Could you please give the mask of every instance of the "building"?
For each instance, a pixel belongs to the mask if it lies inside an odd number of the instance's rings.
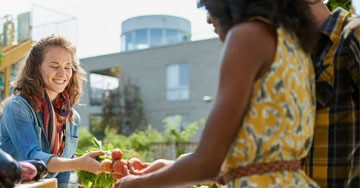
[[[121,51],[127,51],[139,49],[143,49],[151,47],[173,44],[181,42],[190,40],[191,27],[191,23],[187,20],[183,18],[173,16],[161,15],[150,15],[148,16],[141,16],[128,19],[123,22],[122,21],[121,41]]]
[[[158,129],[164,129],[162,121],[165,118],[171,118],[178,114],[182,117],[182,121],[178,126],[183,126],[193,121],[196,121],[207,117],[212,104],[212,100],[215,96],[218,83],[218,77],[220,65],[219,59],[222,46],[218,39],[210,39],[198,41],[190,41],[187,33],[190,29],[186,21],[181,21],[182,25],[175,21],[175,27],[170,24],[149,24],[148,22],[153,19],[162,18],[159,20],[184,20],[181,18],[165,16],[150,16],[149,18],[143,17],[132,18],[123,23],[122,40],[126,46],[122,52],[80,59],[81,65],[87,72],[89,81],[84,88],[84,94],[81,99],[81,103],[86,104],[86,107],[77,107],[82,119],[82,124],[88,126],[94,121],[98,121],[102,113],[103,91],[115,89],[119,86],[118,79],[111,74],[112,70],[117,67],[121,67],[122,71],[128,74],[141,87],[141,95],[144,105],[144,113],[149,124]],[[169,31],[174,34],[176,30],[177,42],[167,42],[173,35],[168,34]],[[155,37],[158,42],[154,42],[153,31],[162,34]],[[137,18],[148,23],[149,25],[141,24]],[[148,28],[140,27],[141,25],[150,27]],[[132,26],[129,28],[125,27],[128,24]],[[142,40],[138,40],[139,35]]]

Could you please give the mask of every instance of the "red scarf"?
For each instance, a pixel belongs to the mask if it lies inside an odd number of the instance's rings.
[[[62,153],[65,146],[66,124],[66,120],[69,116],[71,112],[71,108],[70,103],[69,96],[66,90],[62,93],[58,94],[57,98],[54,100],[54,104],[52,104],[45,90],[44,96],[41,102],[37,97],[33,97],[37,106],[40,108],[42,115],[44,128],[45,132],[50,148],[50,153],[55,155],[61,156]]]

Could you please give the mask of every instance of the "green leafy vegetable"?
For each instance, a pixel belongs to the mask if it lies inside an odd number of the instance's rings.
[[[116,182],[116,179],[112,178],[112,175],[110,174],[105,173],[101,173],[97,175],[85,171],[79,170],[78,172],[77,170],[78,178],[78,183],[83,186],[87,188],[99,186],[104,187],[109,187]],[[101,141],[98,140],[94,137],[91,139],[94,146],[87,151],[96,151],[100,150],[105,149],[105,155],[103,155],[96,158],[100,162],[104,160],[105,159],[111,159],[111,151],[112,151],[114,147],[110,144],[104,145],[104,148],[102,145]],[[78,153],[75,155],[80,156],[86,153]]]

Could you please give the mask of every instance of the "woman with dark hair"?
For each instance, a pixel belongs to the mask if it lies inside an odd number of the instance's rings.
[[[84,78],[84,72],[75,59],[75,47],[63,37],[56,35],[51,35],[42,39],[33,46],[26,60],[22,65],[13,84],[13,96],[7,100],[2,115],[0,122],[0,129],[1,139],[0,148],[11,155],[17,160],[39,159],[45,162],[50,173],[48,177],[56,177],[58,181],[58,187],[68,187],[71,170],[84,170],[95,174],[101,172],[100,163],[95,160],[96,157],[103,154],[103,151],[95,152],[91,152],[78,158],[73,158],[78,141],[77,133],[80,125],[80,119],[79,115],[73,108],[82,93],[81,85]]]
[[[199,4],[207,9],[209,14],[208,22],[214,25],[215,31],[224,45],[218,90],[217,96],[196,151],[173,162],[155,162],[138,171],[130,170],[134,174],[145,174],[138,176],[132,175],[122,178],[118,185],[122,188],[133,187],[141,188],[160,187],[184,187],[208,180],[215,180],[221,184],[227,184],[231,187],[317,187],[316,183],[308,177],[301,169],[301,164],[300,160],[308,154],[312,141],[315,115],[315,101],[314,72],[310,55],[315,47],[317,40],[318,32],[307,2],[303,0],[201,0]]]

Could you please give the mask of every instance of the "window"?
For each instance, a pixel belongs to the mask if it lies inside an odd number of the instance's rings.
[[[150,46],[160,46],[162,43],[162,31],[164,30],[160,29],[151,29],[150,32]]]
[[[131,33],[127,33],[125,36],[126,50],[133,50],[134,48],[133,38],[132,36],[133,32],[129,32]]]
[[[175,65],[169,65],[167,68],[167,99],[170,100],[185,100],[189,99],[189,88],[188,69],[188,65],[186,64],[177,64]]]
[[[149,47],[149,45],[147,39],[148,38],[147,35],[147,30],[145,29],[141,29],[143,30],[139,30],[135,31],[135,49],[144,49]]]
[[[90,73],[90,105],[98,106],[103,104],[105,95],[106,95],[106,91],[110,90],[114,90],[118,88],[119,84],[118,78],[112,76],[102,75],[103,74]]]
[[[179,41],[178,38],[177,32],[178,33],[176,30],[173,30],[167,29],[166,31],[165,40],[165,44],[173,44],[178,42]]]
[[[180,132],[183,131],[186,126],[189,125],[189,116],[184,114],[176,114],[172,115],[168,115],[164,120],[167,126],[174,125],[177,127]]]
[[[189,40],[189,37],[185,32],[173,29],[157,29],[153,28],[155,29],[142,29],[133,31],[122,35],[121,38],[121,51],[129,51],[139,49],[145,49],[151,47],[165,45],[173,44]]]

